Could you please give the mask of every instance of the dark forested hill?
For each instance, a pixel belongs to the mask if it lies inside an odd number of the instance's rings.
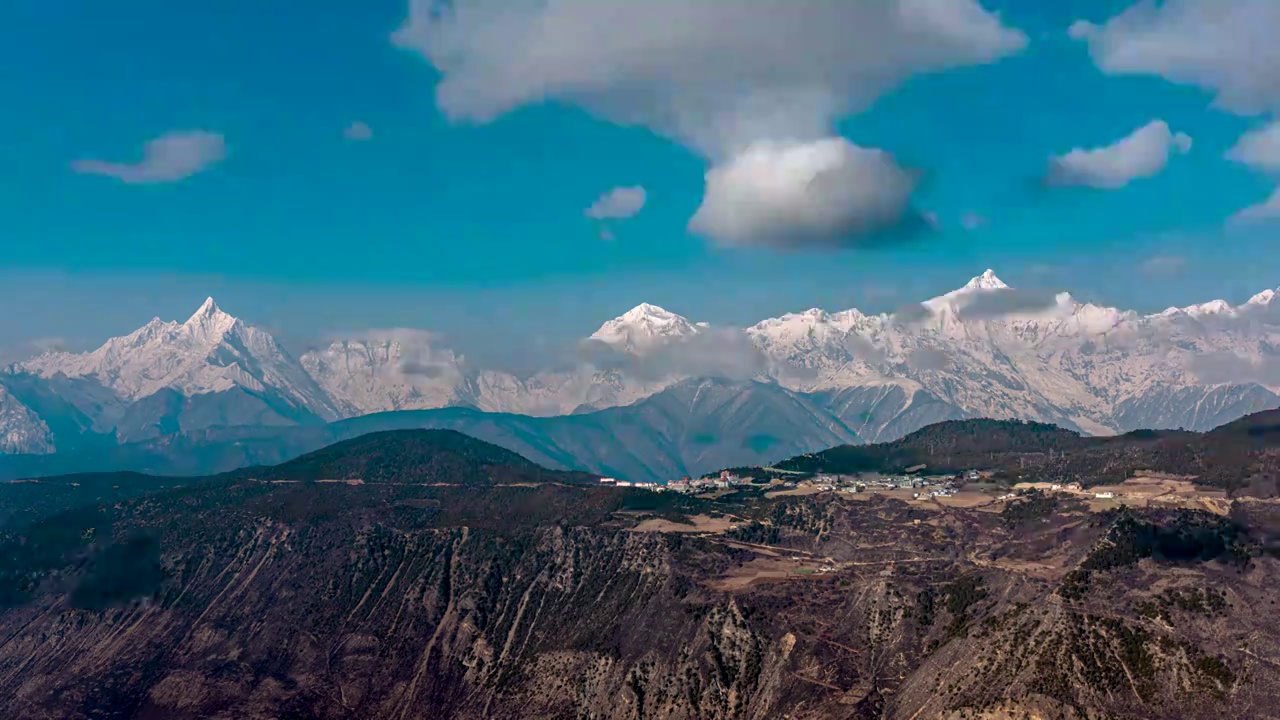
[[[932,425],[893,442],[873,445],[836,447],[822,452],[799,456],[777,464],[778,468],[807,472],[851,473],[866,471],[899,471],[924,464],[930,472],[956,472],[968,469],[992,470],[1006,480],[1076,481],[1089,485],[1119,482],[1141,470],[1196,476],[1201,483],[1259,497],[1280,497],[1280,411],[1268,411],[1246,417],[1206,433],[1175,431],[1136,431],[1113,437],[1088,437],[1050,425],[1013,421],[975,420],[952,421]]]
[[[312,452],[256,474],[263,480],[356,480],[367,483],[398,483],[488,485],[504,482],[575,479],[594,480],[593,476],[550,472],[511,451],[473,438],[453,430],[397,430],[371,433]]]

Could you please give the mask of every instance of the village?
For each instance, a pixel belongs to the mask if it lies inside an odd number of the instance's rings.
[[[869,473],[854,475],[819,474],[809,477],[787,478],[785,473],[768,468],[760,468],[771,474],[766,482],[755,482],[750,478],[725,470],[716,475],[694,478],[686,477],[665,483],[643,482],[630,482],[607,477],[600,478],[600,484],[616,487],[628,487],[659,492],[674,492],[697,495],[744,488],[757,488],[778,492],[795,491],[800,494],[829,491],[855,493],[911,490],[913,499],[948,497],[957,493],[959,487],[965,483],[980,480],[979,472],[971,470],[957,475],[927,476],[911,473],[892,475]]]
[[[1133,506],[1168,505],[1197,507],[1221,514],[1227,504],[1222,491],[1194,486],[1193,479],[1143,472],[1116,485],[1085,487],[1080,482],[1020,482],[1011,487],[1002,487],[992,482],[989,473],[973,470],[952,474],[924,475],[922,467],[908,468],[905,472],[893,474],[874,473],[810,475],[763,467],[737,472],[728,470],[698,478],[685,477],[665,483],[625,481],[606,477],[599,480],[602,485],[660,492],[673,492],[704,497],[717,497],[744,490],[758,491],[768,498],[835,492],[851,499],[884,496],[911,502],[995,510],[1007,504],[1037,493],[1057,495],[1086,501],[1090,510],[1099,511],[1125,504]]]

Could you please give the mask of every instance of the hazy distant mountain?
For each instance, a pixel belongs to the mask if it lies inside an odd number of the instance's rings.
[[[0,456],[0,479],[95,470],[133,470],[161,474],[196,474],[220,472],[246,466],[274,464],[338,441],[380,431],[417,428],[452,429],[509,449],[548,467],[589,471],[639,481],[670,480],[688,474],[698,475],[731,466],[763,464],[791,456],[861,441],[838,419],[806,397],[772,384],[690,379],[635,404],[591,413],[546,417],[482,412],[468,407],[372,414],[321,426],[214,428],[79,454]]]
[[[629,405],[690,380],[708,377],[773,384],[802,395],[868,440],[890,440],[939,420],[977,417],[1033,419],[1097,435],[1141,428],[1207,429],[1248,413],[1280,405],[1280,302],[1271,289],[1236,307],[1218,300],[1148,315],[1075,301],[1070,295],[1011,289],[989,270],[956,290],[892,314],[868,315],[854,309],[833,313],[815,309],[765,320],[747,329],[715,328],[646,303],[608,322],[582,341],[575,366],[523,376],[473,365],[425,331],[392,330],[337,340],[294,359],[267,332],[246,325],[208,301],[185,323],[152,321],[137,331],[83,355],[55,351],[10,367],[0,380],[0,450],[35,454],[109,442],[128,443],[209,428],[306,425],[382,412],[457,407],[541,417],[561,416]]]

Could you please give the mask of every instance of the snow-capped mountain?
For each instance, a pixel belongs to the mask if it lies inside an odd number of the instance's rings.
[[[306,370],[265,331],[247,325],[221,310],[211,297],[185,322],[165,322],[156,318],[129,335],[110,339],[98,349],[84,353],[50,352],[8,368],[4,382],[29,405],[32,397],[47,404],[52,396],[59,407],[88,415],[87,427],[106,423],[118,441],[140,440],[181,430],[187,431],[225,425],[267,425],[327,421],[340,417],[331,399]],[[25,442],[24,452],[39,452],[42,443]],[[35,430],[27,423],[26,436],[35,437]],[[17,421],[9,424],[9,433],[16,433]]]
[[[14,396],[4,385],[0,385],[0,453],[28,453],[41,454],[53,451],[52,435],[46,423],[33,411]]]
[[[48,352],[20,365],[22,370],[46,378],[57,376],[92,378],[129,400],[143,399],[163,389],[173,389],[186,397],[241,389],[257,394],[272,393],[289,403],[331,420],[336,414],[328,398],[306,371],[267,332],[246,325],[220,309],[211,297],[184,323],[153,320],[130,335],[111,339],[98,349],[87,353]]]
[[[1280,292],[1266,289],[1237,307],[1220,299],[1148,315],[1076,301],[1071,295],[1014,289],[988,270],[962,287],[892,314],[813,310],[767,319],[745,329],[713,327],[645,303],[606,323],[582,341],[576,367],[523,376],[474,366],[427,331],[392,330],[339,339],[294,359],[266,332],[243,323],[208,301],[185,323],[154,321],[89,353],[51,352],[11,367],[0,378],[0,452],[51,452],[79,432],[127,441],[220,426],[308,423],[389,411],[458,407],[535,416],[557,416],[629,405],[690,379],[709,378],[772,383],[810,398],[867,441],[888,440],[938,420],[975,416],[1041,420],[1099,435],[1146,427],[1205,429],[1257,410],[1280,406]]]
[[[339,413],[344,416],[360,415],[376,412],[435,408],[469,403],[464,387],[461,359],[448,349],[437,349],[434,335],[423,331],[391,330],[368,333],[358,338],[336,340],[325,347],[305,353],[299,358],[303,368],[321,387]]]
[[[647,303],[643,303],[619,317],[605,323],[588,339],[603,343],[622,352],[642,352],[661,344],[684,339],[697,334],[705,325],[696,326],[684,317]]]
[[[967,415],[1037,419],[1100,434],[1146,427],[1207,428],[1242,414],[1280,405],[1280,373],[1273,371],[1280,362],[1280,314],[1271,311],[1275,291],[1261,293],[1237,308],[1220,300],[1147,316],[1075,301],[1070,295],[1015,291],[989,270],[963,286],[899,315],[866,316],[854,311],[829,315],[816,310],[763,322],[746,331],[776,364],[774,375],[793,389],[830,394],[856,388],[895,387],[894,402],[907,412],[918,399],[944,403]],[[798,368],[815,371],[809,377],[788,382]]]

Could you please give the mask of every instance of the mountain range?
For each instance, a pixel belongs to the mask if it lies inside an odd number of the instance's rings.
[[[630,427],[639,435],[682,413],[680,463],[659,463],[662,472],[691,468],[696,435],[720,464],[772,454],[774,459],[834,444],[893,440],[934,422],[971,417],[1031,419],[1098,436],[1143,428],[1206,430],[1249,413],[1280,406],[1280,305],[1276,290],[1263,291],[1238,307],[1221,300],[1148,314],[1078,302],[1071,295],[1010,288],[989,270],[955,291],[891,313],[871,315],[853,309],[831,313],[816,309],[765,320],[747,328],[714,327],[645,303],[606,323],[579,344],[574,367],[521,375],[476,366],[429,332],[397,329],[338,340],[295,357],[268,333],[227,314],[210,298],[185,323],[154,321],[87,353],[48,352],[0,371],[0,452],[25,455],[97,453],[201,433],[262,435],[271,428],[323,428],[328,423],[382,413],[435,410],[516,416],[528,427]],[[733,406],[766,429],[729,434],[711,415]],[[700,402],[699,388],[714,388],[715,402]],[[803,412],[774,413],[779,402]]]

